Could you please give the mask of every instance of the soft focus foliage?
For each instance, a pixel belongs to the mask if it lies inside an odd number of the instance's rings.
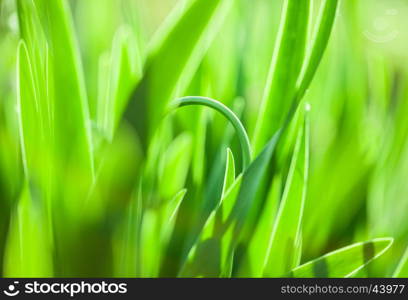
[[[407,0],[34,0],[0,0],[0,272],[2,277],[76,277],[80,276],[107,277],[323,277],[408,276],[408,184],[408,71]]]

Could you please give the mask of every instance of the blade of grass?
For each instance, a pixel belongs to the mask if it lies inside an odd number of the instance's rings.
[[[232,256],[230,244],[233,232],[232,227],[228,230],[224,231],[223,226],[234,205],[234,202],[238,194],[242,179],[242,174],[235,179],[235,169],[233,155],[231,150],[227,149],[227,158],[224,179],[223,191],[220,202],[215,210],[211,214],[207,220],[197,242],[191,250],[187,260],[179,275],[182,277],[230,277],[232,268]]]
[[[297,107],[311,83],[327,46],[337,12],[338,0],[327,0],[322,4],[314,32],[312,38],[312,44],[306,48],[306,43],[307,31],[305,30],[309,13],[306,7],[299,9],[297,0],[290,3],[285,1],[285,10],[284,15],[285,23],[282,21],[275,53],[274,54],[267,86],[261,110],[261,120],[257,125],[255,130],[254,143],[255,153],[261,148],[267,138],[283,124],[286,118],[295,112]],[[270,117],[274,120],[268,131],[268,121]],[[296,36],[298,40],[292,38],[290,32],[297,32]],[[303,13],[303,24],[296,18],[300,18]],[[288,81],[284,76],[292,76],[292,80]],[[288,74],[286,65],[292,66]],[[308,10],[312,8],[312,1]],[[295,54],[291,54],[295,48]],[[283,85],[281,80],[286,81]]]
[[[216,202],[221,198],[223,186],[223,181],[225,170],[225,166],[228,154],[228,151],[225,155],[225,149],[229,148],[233,139],[234,135],[234,127],[229,123],[223,133],[223,136],[213,159],[209,158],[212,162],[211,164],[211,168],[208,172],[207,180],[203,180],[202,183],[204,187],[204,207],[199,210],[203,212],[203,217],[207,218],[209,213],[213,210],[218,203]],[[237,116],[238,118],[241,116],[244,109],[244,98],[237,98],[234,102],[233,111]],[[236,165],[234,161],[234,169],[236,169]],[[208,130],[212,132],[212,128]]]
[[[55,102],[55,110],[56,144],[57,150],[64,164],[72,164],[73,157],[75,157],[75,168],[80,166],[87,172],[91,179],[94,177],[94,168],[93,149],[90,126],[89,112],[83,70],[70,10],[69,6],[66,0],[57,0],[53,1],[41,0],[34,0],[35,5],[38,7],[41,22],[45,30],[52,54],[54,70],[55,97],[59,100]]]
[[[28,177],[32,185],[34,182],[43,189],[43,193],[49,197],[50,189],[49,185],[52,180],[51,168],[52,164],[53,134],[53,85],[52,61],[50,53],[40,21],[37,9],[33,1],[17,1],[18,12],[21,34],[23,41],[18,45],[17,64],[17,92],[20,127],[20,134],[23,157],[23,164],[25,168],[25,173]]]
[[[171,264],[178,263],[182,265],[195,242],[201,229],[213,208],[212,204],[217,204],[220,198],[212,199],[210,204],[205,203],[194,207],[194,210],[186,205],[182,207],[180,219],[178,220],[182,225],[176,226],[175,234],[172,238],[171,249],[170,247],[168,256],[173,256]],[[234,128],[236,132],[241,145],[241,149],[243,158],[243,168],[246,168],[251,159],[251,150],[248,138],[244,127],[236,115],[227,107],[218,101],[209,98],[190,96],[192,97],[184,97],[176,100],[171,103],[168,108],[169,112],[179,107],[190,105],[197,105],[210,107],[222,114],[231,124]],[[170,268],[166,263],[162,272],[167,272],[168,269],[174,269],[178,268],[174,266]],[[181,214],[188,211],[189,212],[188,216]],[[196,211],[202,207],[204,211]],[[180,251],[180,248],[184,248],[186,251]],[[172,276],[165,273],[165,276]],[[207,206],[210,206],[209,212]],[[203,196],[199,196],[201,201],[202,197]],[[185,226],[187,221],[188,226]]]
[[[407,249],[404,254],[399,263],[393,275],[393,277],[397,278],[408,277],[408,249]]]
[[[84,63],[84,68],[87,86],[87,91],[90,115],[92,119],[96,121],[99,102],[97,93],[98,85],[98,65],[100,56],[109,51],[117,29],[122,21],[121,9],[124,1],[98,0],[90,0],[86,1],[77,1],[73,10],[75,24],[78,29],[78,37],[81,47],[81,52]],[[110,71],[107,75],[112,75]]]
[[[228,149],[227,147],[227,152],[226,167],[223,185],[222,191],[222,195],[225,195],[226,191],[231,187],[235,180],[235,166],[234,157],[232,152],[229,147]]]
[[[141,226],[140,249],[140,276],[145,277],[157,277],[159,273],[165,250],[174,226],[174,222],[181,202],[186,194],[186,190],[184,189],[175,194],[175,197],[166,203],[162,204],[158,207],[146,208],[143,213]]]
[[[4,277],[49,277],[53,276],[53,263],[51,242],[49,238],[47,224],[43,221],[46,220],[42,208],[39,204],[42,202],[37,202],[32,199],[30,190],[26,182],[22,191],[16,210],[12,216],[8,238],[6,246],[4,269]]]
[[[53,158],[53,133],[52,118],[53,95],[50,76],[50,60],[48,48],[45,48],[45,52],[44,65],[40,67],[40,61],[33,60],[24,41],[20,41],[17,51],[17,111],[22,163],[24,170],[25,179],[30,185],[35,186],[42,198],[47,204],[47,219],[51,225],[51,213],[53,188],[52,186],[54,179]]]
[[[190,134],[185,133],[175,138],[163,155],[164,164],[162,173],[159,177],[159,191],[163,199],[168,199],[174,196],[175,193],[184,187],[187,174],[189,170],[192,150],[192,138]]]
[[[318,18],[310,49],[307,53],[306,61],[303,65],[301,74],[297,82],[297,101],[300,101],[312,81],[321,61],[328,44],[333,27],[337,11],[338,4],[339,0],[325,0],[321,7]]]
[[[182,189],[173,196],[173,198],[164,205],[161,211],[161,219],[164,223],[162,229],[161,239],[163,243],[161,257],[166,246],[168,242],[174,226],[176,217],[181,203],[186,195],[187,191],[186,189]]]
[[[229,0],[225,1],[216,0],[209,2],[205,0],[190,1],[183,13],[176,20],[172,21],[170,26],[156,38],[150,49],[145,68],[145,74],[135,93],[132,101],[126,112],[129,121],[135,125],[143,143],[147,147],[147,141],[151,138],[161,119],[168,102],[187,87],[210,43],[221,25],[226,13],[233,2]]]
[[[268,253],[265,262],[264,276],[270,277],[281,276],[285,274],[295,267],[297,259],[296,255],[297,251],[302,221],[304,205],[307,187],[309,162],[309,126],[308,113],[306,112],[303,126],[300,127],[291,164],[284,191],[280,204],[278,213],[270,239],[270,243]]]
[[[393,238],[379,238],[368,241],[354,244],[329,253],[321,257],[304,264],[292,270],[289,275],[292,277],[321,277],[325,278],[330,277],[349,277],[351,276],[372,261],[380,256],[389,249],[393,242]]]
[[[255,129],[254,140],[254,150],[257,155],[269,139],[282,125],[290,109],[294,99],[296,90],[296,81],[300,74],[305,57],[309,17],[312,1],[285,0],[280,27],[273,55],[266,87],[264,93],[262,104],[259,112],[260,116]]]
[[[18,111],[20,143],[22,151],[22,158],[25,176],[30,178],[31,168],[35,160],[38,156],[37,149],[32,141],[36,141],[36,136],[41,130],[40,125],[36,117],[39,112],[38,96],[36,92],[33,72],[32,71],[31,62],[29,58],[27,48],[25,42],[20,42],[17,51],[17,83],[18,87],[17,92],[17,105]]]
[[[133,88],[138,82],[142,75],[142,63],[136,40],[133,36],[130,28],[124,26],[119,29],[114,38],[110,59],[107,70],[103,67],[99,72],[108,72],[100,74],[100,78],[105,79],[104,75],[109,75],[106,83],[104,79],[101,84],[105,84],[104,92],[100,93],[96,106],[98,111],[97,120],[98,125],[105,133],[108,140],[112,140],[122,114]]]
[[[272,179],[272,183],[265,201],[266,201],[265,205],[263,206],[261,215],[259,216],[259,220],[255,229],[248,243],[248,246],[246,250],[247,254],[240,263],[236,276],[245,278],[250,277],[261,277],[262,275],[267,255],[271,233],[273,228],[281,197],[281,191],[282,179],[280,174],[278,174]]]
[[[216,238],[207,238],[203,235],[201,240],[190,254],[190,260],[181,274],[183,276],[201,276],[203,271],[206,276],[216,277],[227,275],[233,270],[230,268],[235,250],[239,242],[246,219],[246,217],[250,211],[254,201],[262,186],[263,180],[266,174],[278,141],[280,136],[280,131],[278,131],[255,160],[248,166],[243,173],[237,180],[242,180],[238,190],[234,190],[233,197],[227,201],[229,208],[228,214],[222,213],[222,220],[217,229],[211,236],[215,235]],[[206,266],[205,262],[209,263],[209,258],[220,262],[211,266]],[[206,225],[211,227],[211,217]],[[204,270],[198,267],[196,266],[203,266]],[[214,212],[212,218],[216,218]],[[211,230],[205,230],[204,233]]]
[[[46,93],[43,86],[40,81],[45,77],[43,66],[45,65],[45,53],[47,45],[46,37],[43,30],[40,19],[38,9],[33,1],[16,0],[20,33],[20,37],[25,41],[27,50],[29,53],[32,60],[32,71],[34,84],[38,90],[39,96],[40,98],[44,97]]]
[[[228,119],[228,120],[233,126],[236,131],[241,147],[244,171],[251,161],[251,146],[245,129],[241,122],[235,114],[227,107],[220,102],[209,98],[201,97],[195,97],[191,96],[178,99],[170,104],[170,110],[180,107],[191,105],[198,105],[207,106],[212,108],[216,110]]]

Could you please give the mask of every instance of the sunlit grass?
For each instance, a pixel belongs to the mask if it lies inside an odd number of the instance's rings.
[[[407,276],[406,238],[408,231],[406,219],[407,131],[407,65],[400,62],[398,47],[407,45],[398,40],[379,46],[378,41],[368,40],[364,23],[365,10],[351,0],[279,1],[257,0],[204,0],[168,1],[158,8],[154,1],[4,0],[0,2],[0,117],[0,263],[4,277],[42,276],[169,277],[315,277]],[[406,9],[401,5],[396,8],[403,15]]]

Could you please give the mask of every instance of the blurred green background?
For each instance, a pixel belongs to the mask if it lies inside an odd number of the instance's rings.
[[[25,147],[36,148],[25,162],[35,170],[35,182],[26,182],[20,143],[18,111],[17,56],[21,25],[15,0],[0,0],[0,260],[3,276],[152,276],[173,275],[172,270],[177,263],[168,259],[166,267],[159,266],[158,257],[163,251],[159,240],[170,233],[154,231],[158,216],[145,212],[142,234],[131,226],[140,222],[137,197],[153,199],[147,207],[155,207],[160,199],[173,199],[185,186],[197,203],[206,196],[206,186],[221,179],[214,176],[214,162],[229,146],[235,154],[240,152],[238,142],[222,117],[203,108],[185,108],[165,119],[160,146],[151,148],[146,156],[145,138],[138,130],[138,120],[145,118],[143,107],[125,108],[127,101],[137,101],[143,87],[133,90],[140,80],[151,51],[175,19],[170,16],[183,10],[183,0],[69,0],[81,63],[83,67],[84,90],[75,91],[65,76],[49,75],[47,62],[54,65],[50,70],[56,74],[77,59],[54,49],[63,45],[64,34],[52,29],[64,25],[54,22],[43,32],[62,40],[50,45],[51,63],[45,59],[48,50],[40,52],[44,60],[38,78],[62,82],[54,91],[57,111],[49,120],[58,119],[55,131],[57,144],[48,144],[37,129],[43,126],[40,115],[29,115],[30,125],[25,136],[30,138]],[[392,248],[362,272],[359,276],[391,276],[408,245],[408,23],[408,0],[342,0],[339,5],[332,34],[321,64],[303,100],[310,103],[310,165],[308,189],[302,225],[302,263],[354,242],[380,237],[395,238]],[[181,96],[200,95],[217,99],[235,111],[242,121],[251,139],[253,138],[279,26],[283,0],[236,0],[226,9],[213,16],[212,30],[195,43],[203,50],[194,52],[197,59],[190,66],[191,76],[170,87],[168,92],[160,84],[171,81],[171,56],[163,57],[152,93]],[[68,118],[75,95],[83,93],[89,116],[81,126],[92,131],[95,180],[84,171],[87,159],[78,142],[83,138],[75,133],[76,123]],[[185,204],[184,213],[180,212],[175,227],[182,228],[183,216],[202,210],[200,204]],[[24,254],[33,265],[19,267],[13,256],[21,247],[32,254]],[[184,34],[178,35],[180,46],[189,38],[188,32],[199,30],[193,20]],[[27,42],[29,50],[43,35],[34,33],[34,42]],[[186,251],[176,239],[173,251]],[[32,192],[30,203],[23,205],[28,189]],[[241,170],[241,157],[236,156],[236,169]],[[111,110],[119,111],[113,118],[105,116]],[[136,257],[139,246],[149,250]],[[111,107],[109,98],[119,99]],[[22,231],[26,237],[22,240],[18,238]],[[42,207],[34,214],[32,207]],[[321,1],[316,1],[315,14]]]

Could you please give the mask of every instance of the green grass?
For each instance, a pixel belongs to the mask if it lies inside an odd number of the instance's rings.
[[[0,211],[0,275],[6,277],[322,277],[407,276],[406,176],[407,172],[407,85],[406,41],[398,36],[384,44],[369,39],[370,14],[383,13],[361,2],[334,0],[299,1],[235,0],[85,1],[75,0],[2,0],[0,4]],[[404,23],[405,6],[389,1],[398,11],[397,22]],[[377,5],[384,5],[385,0],[376,0]]]

